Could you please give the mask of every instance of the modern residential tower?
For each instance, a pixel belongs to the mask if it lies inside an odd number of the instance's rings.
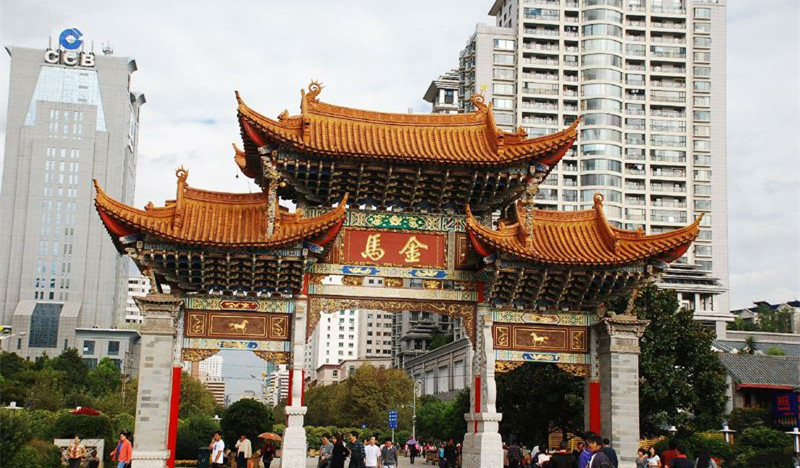
[[[727,207],[725,128],[726,124],[725,73],[726,12],[724,0],[496,0],[489,13],[497,19],[494,26],[479,25],[460,55],[458,100],[461,111],[471,111],[470,95],[481,91],[492,105],[497,126],[510,132],[520,127],[530,136],[554,133],[582,117],[578,142],[542,184],[537,199],[539,208],[571,211],[591,208],[594,193],[603,192],[605,213],[614,225],[653,234],[669,231],[702,216],[700,238],[660,283],[679,292],[682,303],[696,309],[696,318],[724,334],[724,322],[731,320],[726,290],[728,282]]]
[[[113,196],[130,204],[134,196],[139,110],[144,101],[144,95],[130,91],[130,77],[137,68],[134,59],[114,56],[109,48],[97,55],[82,41],[80,30],[71,29],[63,32],[57,46],[45,50],[16,47],[6,48],[11,57],[5,151],[0,202],[0,318],[3,325],[11,325],[16,336],[3,346],[28,358],[44,353],[58,354],[67,347],[76,347],[76,327],[111,329],[124,319],[128,272],[128,260],[118,255],[95,212],[93,178]]]

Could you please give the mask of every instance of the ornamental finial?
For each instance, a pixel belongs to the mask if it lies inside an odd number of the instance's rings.
[[[470,98],[470,102],[480,111],[484,112],[488,111],[488,107],[486,103],[485,97],[482,92],[480,93],[476,93],[472,94]]]
[[[176,171],[176,178],[177,176],[179,182],[184,183],[185,183],[188,177],[189,173],[190,172],[181,165]]]
[[[602,208],[603,206],[604,199],[604,195],[602,193],[598,192],[594,195],[593,199],[595,207]]]
[[[318,80],[312,79],[312,80],[308,88],[308,92],[307,97],[314,101],[318,101],[317,97],[321,92],[324,86]]]

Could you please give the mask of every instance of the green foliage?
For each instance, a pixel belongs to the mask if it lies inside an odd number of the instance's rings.
[[[745,344],[741,351],[746,354],[752,355],[755,354],[757,341],[755,337],[751,335],[745,338]]]
[[[48,367],[37,372],[35,376],[35,381],[29,392],[29,401],[32,408],[52,411],[56,411],[65,407],[66,401],[66,396],[64,390],[70,388],[67,383],[65,374]]]
[[[65,413],[60,416],[55,422],[51,429],[51,438],[72,439],[76,434],[82,439],[104,439],[106,448],[115,446],[114,442],[116,438],[113,432],[111,420],[107,415],[99,415],[95,416]]]
[[[186,418],[199,415],[212,416],[216,408],[216,403],[213,394],[197,379],[186,372],[183,372],[181,377],[180,392],[179,418]]]
[[[772,356],[784,356],[786,355],[785,351],[781,348],[777,346],[772,346],[767,349],[766,354]]]
[[[207,416],[193,416],[179,422],[176,447],[176,459],[196,459],[198,455],[198,449],[201,447],[207,447],[211,440],[213,432],[220,429],[219,422]]]
[[[28,419],[30,426],[33,438],[46,440],[50,437],[53,425],[59,417],[59,413],[42,410],[21,411]]]
[[[464,414],[469,412],[469,391],[465,390],[459,393],[455,399],[448,401],[443,401],[427,395],[418,401],[417,418],[417,436],[424,440],[448,440],[452,438],[456,441],[461,441],[464,435],[465,427]]]
[[[413,382],[401,369],[380,369],[368,364],[360,367],[343,382],[336,384],[311,388],[306,393],[306,404],[308,408],[306,423],[315,426],[346,426],[353,425],[359,427],[363,424],[372,429],[388,429],[388,410],[398,410],[398,427],[411,428],[411,405],[413,397],[412,390]],[[283,408],[282,403],[274,409],[280,423],[284,421],[282,414]]]
[[[546,442],[550,428],[559,428],[566,432],[581,432],[583,428],[583,378],[577,377],[562,370],[554,365],[534,363],[527,363],[509,372],[497,376],[498,411],[502,412],[501,433],[506,437],[513,435],[520,441],[531,446]]]
[[[135,433],[135,418],[133,415],[126,413],[116,414],[112,419],[113,434],[120,434],[124,429],[132,433]]]
[[[33,436],[30,421],[24,411],[20,410],[10,410],[0,409],[0,461],[13,459],[15,455]]]
[[[115,393],[119,391],[121,383],[121,372],[115,363],[110,359],[106,357],[99,362],[96,368],[91,370],[88,375],[88,386],[91,393],[95,395],[103,395]]]
[[[431,343],[429,347],[429,351],[437,349],[450,343],[454,341],[454,334],[451,333],[447,334],[438,332],[434,334],[432,338]]]
[[[274,417],[272,411],[263,404],[253,399],[241,399],[228,407],[225,412],[220,422],[223,437],[227,446],[233,447],[233,445],[240,435],[244,434],[250,440],[255,448],[258,442],[258,435],[264,432],[271,432],[274,424]]]
[[[692,310],[680,309],[677,294],[670,290],[659,290],[653,285],[641,290],[635,302],[635,311],[639,318],[649,320],[650,324],[641,340],[640,369],[640,430],[643,436],[659,435],[663,426],[673,425],[694,430],[717,429],[721,423],[726,401],[725,390],[725,371],[711,346],[714,339],[713,332],[694,320]],[[624,310],[628,298],[621,298],[613,304],[612,310]]]
[[[64,381],[69,389],[75,391],[79,391],[85,389],[89,372],[89,368],[80,356],[76,348],[68,348],[60,355],[52,360],[51,364],[52,370],[64,373]]]
[[[770,413],[768,409],[751,407],[753,408],[737,408],[732,411],[729,417],[729,426],[734,429],[740,432],[747,428],[761,426],[765,425],[770,420]]]
[[[51,442],[40,440],[32,440],[21,447],[17,452],[9,465],[18,468],[61,468],[61,453],[58,447]]]
[[[728,329],[742,331],[755,331],[777,333],[791,333],[792,329],[792,316],[793,312],[788,308],[778,309],[777,310],[765,305],[761,304],[757,306],[756,315],[756,319],[752,321],[747,321],[736,318],[733,323],[728,325]]]
[[[766,427],[750,427],[742,431],[736,441],[736,466],[752,468],[777,468],[789,466],[791,462],[792,440],[791,436],[780,431]]]

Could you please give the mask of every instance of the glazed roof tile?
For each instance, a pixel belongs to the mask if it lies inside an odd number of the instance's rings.
[[[534,209],[532,241],[524,225],[526,213],[518,202],[515,221],[500,220],[498,231],[479,224],[467,207],[467,226],[470,237],[477,250],[487,254],[492,251],[503,251],[515,257],[540,263],[583,266],[621,266],[645,259],[654,259],[666,262],[674,261],[683,254],[699,233],[699,219],[692,224],[674,231],[653,235],[646,235],[641,231],[628,231],[615,228],[608,223],[602,210],[602,195],[596,194],[594,207],[590,210],[567,212]]]
[[[800,386],[800,357],[794,356],[775,356],[752,354],[719,354],[720,360],[736,384],[795,387]]]
[[[238,113],[244,139],[253,141],[256,146],[264,146],[266,141],[276,142],[299,152],[354,159],[381,160],[414,163],[425,162],[456,165],[483,166],[507,165],[526,161],[551,165],[557,163],[576,139],[578,121],[566,129],[556,133],[531,139],[521,128],[515,133],[504,132],[496,128],[491,106],[484,103],[482,95],[474,95],[472,101],[477,108],[476,112],[457,114],[400,114],[354,109],[321,102],[317,97],[322,89],[318,83],[312,83],[308,93],[301,91],[301,115],[290,116],[286,110],[275,120],[259,114],[246,105],[237,92]]]
[[[121,236],[138,233],[148,234],[156,238],[183,244],[239,248],[255,247],[268,248],[280,247],[321,236],[332,237],[343,222],[346,212],[346,196],[335,209],[316,217],[305,218],[299,213],[290,214],[284,207],[277,207],[274,231],[270,236],[268,232],[269,205],[267,195],[262,192],[252,193],[225,193],[201,190],[189,187],[186,183],[187,171],[180,169],[178,173],[178,191],[176,200],[167,201],[163,207],[154,207],[150,202],[144,210],[129,206],[108,196],[95,180],[97,194],[95,205],[107,229],[115,236]]]

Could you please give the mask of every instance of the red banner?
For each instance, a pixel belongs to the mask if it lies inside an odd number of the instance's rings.
[[[446,234],[442,233],[433,234],[425,233],[387,231],[373,231],[346,229],[344,236],[344,263],[358,265],[377,265],[407,267],[446,268]]]

